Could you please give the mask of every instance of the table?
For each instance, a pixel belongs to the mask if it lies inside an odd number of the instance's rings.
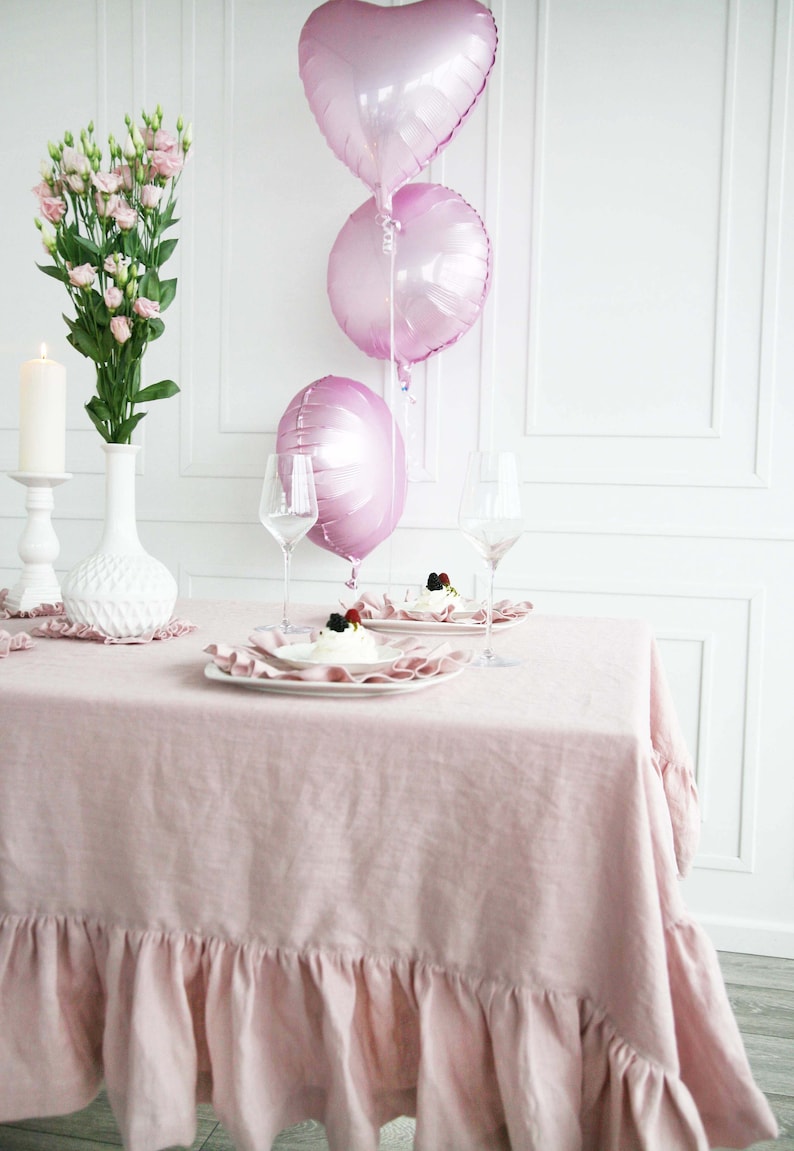
[[[640,621],[535,616],[498,636],[498,648],[525,658],[518,668],[466,671],[456,679],[410,695],[326,699],[260,694],[204,679],[208,643],[241,643],[270,610],[257,604],[184,601],[177,607],[199,630],[168,642],[122,646],[46,638],[0,662],[0,1122],[72,1111],[88,1104],[103,1081],[129,1151],[152,1151],[194,1139],[196,1101],[210,1100],[240,1151],[262,1151],[282,1128],[310,1117],[324,1121],[332,1151],[374,1151],[380,1125],[400,1114],[416,1115],[417,1151],[631,1151],[741,1147],[776,1134],[774,1118],[751,1076],[712,945],[683,905],[677,873],[690,865],[699,823],[691,769],[650,628]],[[296,607],[296,617],[322,624],[327,611]],[[34,620],[0,623],[16,632]]]

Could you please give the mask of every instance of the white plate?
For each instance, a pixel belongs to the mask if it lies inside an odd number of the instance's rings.
[[[476,601],[464,601],[464,605],[452,613],[452,620],[463,620],[475,615],[482,609],[483,605]],[[400,610],[411,613],[412,618],[420,621],[426,620],[435,613],[431,611],[415,607],[411,607],[408,603],[401,603],[399,606]],[[431,619],[430,622],[438,622]]]
[[[362,624],[370,630],[388,633],[430,633],[452,635],[482,635],[487,627],[484,622],[478,623],[451,620],[445,621],[414,619],[362,619]],[[528,616],[494,623],[491,628],[494,633],[511,628],[523,622]]]
[[[367,673],[391,666],[395,660],[403,656],[404,652],[399,648],[383,644],[378,649],[381,658],[370,661],[348,661],[341,659],[317,659],[312,657],[315,643],[292,643],[273,650],[270,655],[296,668],[326,666],[343,667],[351,674]]]
[[[393,681],[387,681],[382,683],[313,681],[235,676],[226,673],[213,662],[209,662],[204,669],[205,677],[211,680],[266,693],[341,697],[409,693],[454,679],[465,670],[465,665],[451,671],[417,679]]]

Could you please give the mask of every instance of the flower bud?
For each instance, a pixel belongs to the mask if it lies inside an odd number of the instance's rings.
[[[125,291],[127,298],[131,300],[135,297],[137,290],[137,285],[135,281],[131,279],[127,284]]]
[[[192,122],[189,122],[185,130],[182,142],[183,151],[187,153],[193,142],[193,129]]]
[[[70,131],[66,131],[64,134],[64,143],[71,148],[74,144],[74,137]]]
[[[48,142],[48,152],[51,158],[56,162],[60,160],[61,155],[61,151],[58,145]]]
[[[57,240],[56,235],[51,226],[42,224],[41,227],[41,237],[45,250],[52,255],[56,254]]]
[[[180,133],[182,132],[184,126],[184,122],[181,113],[178,117],[176,122],[177,132]]]
[[[131,134],[128,134],[123,150],[123,154],[126,160],[131,163],[135,160],[137,154],[133,138]]]

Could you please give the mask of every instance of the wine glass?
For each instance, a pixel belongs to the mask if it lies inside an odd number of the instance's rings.
[[[472,662],[471,666],[490,667],[509,666],[521,662],[496,655],[492,647],[493,599],[495,570],[499,562],[523,532],[524,525],[521,504],[521,488],[517,456],[511,451],[476,451],[470,453],[459,511],[459,526],[464,535],[486,562],[489,575],[486,622],[486,639],[484,651]]]
[[[259,518],[264,527],[272,534],[281,547],[284,559],[284,581],[283,618],[280,624],[261,625],[260,630],[279,630],[285,633],[300,633],[312,631],[310,627],[297,626],[289,622],[289,592],[291,557],[296,545],[317,521],[318,509],[311,456],[299,453],[275,453],[268,456],[259,507]]]

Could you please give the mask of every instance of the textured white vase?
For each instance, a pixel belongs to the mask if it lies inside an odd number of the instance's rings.
[[[138,538],[135,507],[135,461],[139,445],[102,444],[106,456],[105,517],[103,534],[96,551],[78,564],[69,572],[61,588],[65,612],[72,623],[88,624],[114,639],[138,637],[166,624],[171,618],[177,594],[177,584],[169,570],[145,551]]]

